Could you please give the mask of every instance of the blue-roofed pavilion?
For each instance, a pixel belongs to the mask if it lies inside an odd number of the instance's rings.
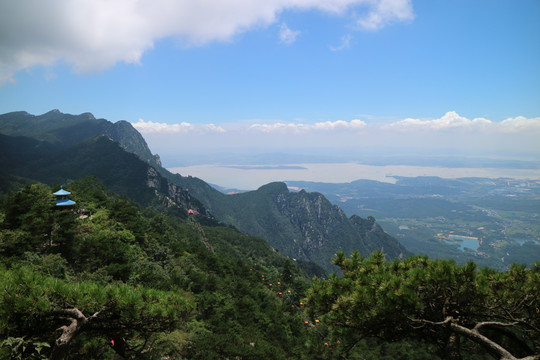
[[[61,189],[54,193],[53,194],[56,198],[56,206],[59,207],[67,207],[75,205],[76,202],[69,199],[69,196],[71,193],[63,189],[61,185]]]

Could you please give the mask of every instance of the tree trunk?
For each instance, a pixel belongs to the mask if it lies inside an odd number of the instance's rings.
[[[113,345],[113,349],[116,353],[114,360],[124,360],[129,359],[128,355],[127,354],[127,345],[125,341],[120,335],[112,337]]]
[[[445,359],[448,360],[462,360],[462,357],[460,351],[460,340],[459,335],[453,332],[451,332],[448,336],[446,344],[445,355]]]
[[[94,318],[100,313],[98,312],[87,318],[81,311],[76,308],[71,308],[67,309],[59,309],[54,311],[54,313],[63,316],[70,320],[70,324],[62,326],[57,330],[62,330],[61,335],[57,338],[49,359],[52,360],[58,360],[62,359],[65,350],[69,342]]]
[[[458,324],[450,322],[451,329],[460,334],[481,345],[485,348],[489,350],[493,355],[497,357],[501,360],[533,360],[540,359],[540,355],[533,355],[524,357],[520,359],[511,354],[511,353],[499,344],[481,334],[478,330],[483,326],[495,324],[502,326],[511,326],[515,324],[492,322],[480,322],[472,329],[467,328]]]
[[[498,359],[501,360],[540,360],[540,356],[539,354],[527,356],[522,358],[518,358],[511,354],[509,351],[499,344],[480,333],[479,330],[481,327],[497,325],[498,326],[506,326],[510,327],[516,325],[516,323],[488,322],[480,322],[472,329],[466,327],[453,322],[453,317],[447,317],[444,321],[438,322],[434,322],[427,320],[419,320],[413,319],[413,321],[421,322],[438,326],[444,326],[452,332],[457,337],[461,335],[468,339],[477,343],[482,346]],[[446,359],[459,359],[462,357],[456,358],[450,357],[448,346],[451,342],[451,335],[447,344],[447,350]]]

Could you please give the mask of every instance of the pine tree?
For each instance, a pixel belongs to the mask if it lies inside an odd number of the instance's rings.
[[[515,264],[508,272],[501,273],[487,269],[479,271],[473,262],[460,266],[449,260],[433,260],[423,256],[417,256],[403,260],[385,262],[383,253],[377,252],[365,259],[354,252],[349,259],[341,252],[334,260],[345,276],[317,281],[310,290],[308,298],[308,308],[312,316],[320,316],[329,326],[331,336],[340,343],[339,350],[346,353],[360,340],[366,338],[380,338],[392,341],[403,339],[427,340],[439,346],[441,356],[450,359],[461,359],[460,342],[474,342],[499,359],[540,358],[540,298],[540,265],[529,269]]]

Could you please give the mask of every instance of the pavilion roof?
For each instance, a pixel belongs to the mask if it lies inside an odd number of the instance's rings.
[[[52,194],[56,196],[70,195],[71,193],[65,190],[61,187],[61,189],[54,193]]]
[[[56,206],[70,206],[75,204],[76,202],[69,199],[61,199],[56,201]]]

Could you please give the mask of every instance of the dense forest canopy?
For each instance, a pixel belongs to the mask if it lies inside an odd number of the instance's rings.
[[[339,252],[334,262],[344,274],[310,280],[293,260],[278,253],[261,239],[244,235],[230,227],[194,214],[186,218],[151,210],[109,191],[95,177],[86,177],[65,185],[77,206],[67,210],[55,209],[53,192],[60,188],[36,183],[2,196],[0,207],[0,359],[235,359],[431,359],[435,357],[455,359],[514,359],[540,354],[540,299],[540,268],[515,265],[507,273],[477,268],[473,262],[461,267],[452,262],[419,256],[387,262],[383,253],[377,252],[367,259],[355,253],[348,258]]]
[[[53,188],[43,184],[33,184],[3,197],[0,210],[0,337],[3,341],[0,350],[0,358],[81,358],[96,359],[111,358],[116,354],[125,358],[158,359],[162,357],[204,359],[236,356],[273,359],[302,358],[304,343],[313,336],[304,326],[302,313],[295,307],[307,286],[308,280],[293,261],[277,253],[261,239],[245,236],[226,226],[202,227],[196,217],[185,220],[151,211],[108,191],[96,178],[87,177],[66,186],[77,204],[77,209],[59,210],[54,209]],[[269,289],[268,281],[280,281],[280,288]],[[278,292],[292,294],[279,298]]]
[[[337,255],[335,262],[343,272],[343,277],[334,276],[327,280],[316,281],[309,291],[307,303],[310,315],[320,317],[328,326],[328,336],[336,342],[336,351],[346,354],[363,338],[374,337],[390,341],[405,339],[429,342],[438,346],[438,354],[448,359],[462,359],[462,347],[469,352],[481,351],[492,354],[496,359],[540,358],[540,271],[540,263],[529,269],[515,263],[509,271],[502,273],[486,268],[479,271],[473,261],[460,266],[449,260],[433,260],[421,255],[398,261],[386,262],[382,253],[376,251],[368,258],[361,257],[357,252],[347,259],[342,252]],[[480,346],[481,350],[473,348],[470,342]]]

